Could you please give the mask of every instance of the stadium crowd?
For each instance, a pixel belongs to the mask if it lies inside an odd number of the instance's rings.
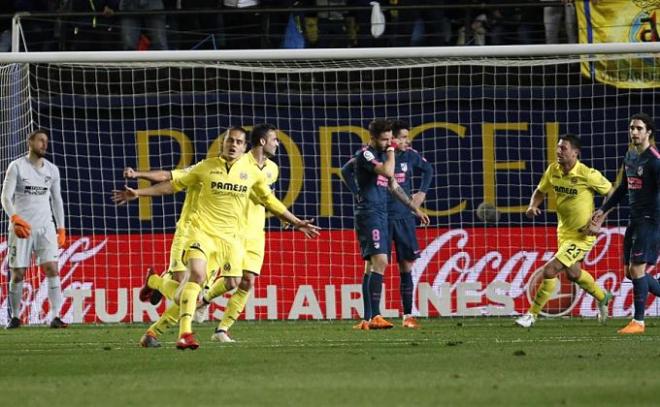
[[[153,0],[7,0],[0,3],[0,32],[0,51],[9,51],[11,47],[11,15],[20,12],[32,13],[21,18],[24,41],[23,47],[29,51],[77,51],[112,50],[310,48],[527,44],[542,43],[577,42],[576,16],[573,1],[529,0],[518,1],[518,6],[499,7],[495,0],[450,2],[446,0]],[[289,8],[294,11],[277,11],[273,8]],[[65,13],[96,13],[71,16]]]

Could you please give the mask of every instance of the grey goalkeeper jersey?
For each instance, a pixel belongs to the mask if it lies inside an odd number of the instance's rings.
[[[9,217],[17,214],[31,225],[33,229],[42,227],[54,219],[56,228],[64,228],[64,212],[60,184],[60,176],[58,168],[47,160],[43,159],[43,165],[40,169],[31,164],[27,155],[11,162],[8,167],[3,184],[1,196],[2,206]]]

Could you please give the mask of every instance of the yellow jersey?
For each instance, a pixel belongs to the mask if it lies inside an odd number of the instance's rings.
[[[254,192],[250,196],[250,200],[247,207],[247,227],[246,234],[250,236],[258,235],[264,232],[266,216],[266,211],[264,206]],[[277,181],[279,174],[279,169],[276,163],[268,159],[266,159],[262,167],[258,162],[251,153],[246,153],[250,161],[257,169],[263,173],[266,179],[266,183],[271,186]]]
[[[247,207],[250,195],[253,191],[256,196],[268,209],[277,214],[283,213],[286,208],[272,193],[262,172],[250,162],[247,153],[230,165],[224,158],[218,157],[203,160],[186,174],[176,180],[172,180],[173,190],[178,191],[200,184],[200,190],[196,204],[196,209],[190,218],[191,224],[211,236],[240,233],[245,230],[247,223]]]
[[[186,189],[186,194],[179,218],[177,222],[177,228],[181,226],[186,225],[196,208],[197,201],[201,188],[201,184],[197,184],[191,186]],[[198,163],[182,169],[175,169],[171,171],[172,181],[176,181],[191,171],[196,166],[200,164]]]
[[[589,167],[578,161],[566,175],[559,163],[553,163],[548,167],[539,183],[538,189],[547,195],[551,190],[555,192],[556,196],[558,223],[557,231],[559,239],[583,236],[578,230],[588,224],[594,209],[594,191],[603,196],[612,189],[612,184],[597,170]]]

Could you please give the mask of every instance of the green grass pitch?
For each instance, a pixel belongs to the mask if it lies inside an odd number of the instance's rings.
[[[623,337],[616,334],[616,329],[628,321],[612,320],[604,327],[594,320],[572,319],[542,319],[530,330],[517,328],[509,318],[473,319],[422,319],[423,328],[416,331],[396,327],[388,331],[353,331],[350,321],[238,322],[232,332],[237,344],[219,344],[209,341],[214,324],[195,326],[202,346],[196,351],[179,351],[174,348],[175,333],[164,336],[162,349],[141,349],[136,343],[145,329],[143,325],[73,326],[65,330],[30,327],[0,332],[0,399],[3,406],[292,406],[428,406],[459,405],[659,405],[660,330],[655,319],[647,320],[647,332],[642,336]]]

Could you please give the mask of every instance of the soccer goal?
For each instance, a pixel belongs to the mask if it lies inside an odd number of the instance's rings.
[[[26,151],[26,135],[37,126],[50,130],[49,159],[60,168],[69,242],[60,255],[62,284],[65,294],[64,319],[71,322],[136,322],[153,320],[164,307],[141,303],[136,297],[147,267],[166,269],[169,247],[183,196],[139,200],[118,208],[109,200],[112,189],[149,184],[122,179],[125,166],[141,170],[181,168],[220,153],[220,138],[228,127],[270,122],[278,127],[281,147],[276,159],[282,173],[274,191],[298,216],[315,219],[324,229],[320,239],[307,241],[301,233],[283,229],[277,219],[268,219],[266,261],[244,315],[248,319],[351,319],[361,315],[360,283],[363,266],[353,228],[353,198],[340,179],[340,168],[369,138],[367,126],[375,117],[409,121],[412,144],[433,166],[435,174],[424,206],[432,221],[429,227],[417,229],[421,252],[414,268],[414,312],[423,317],[514,316],[527,310],[535,270],[552,257],[556,246],[554,199],[545,202],[543,214],[532,221],[523,216],[532,192],[554,154],[558,136],[570,132],[583,137],[582,160],[614,182],[627,145],[627,118],[640,111],[660,118],[660,97],[653,87],[633,87],[635,82],[659,81],[658,56],[660,45],[638,44],[268,51],[0,54],[0,171]],[[620,256],[627,214],[626,207],[613,214],[584,263],[600,285],[617,293],[612,312],[619,317],[631,313],[631,285],[623,277]],[[595,316],[598,304],[564,280],[545,311],[550,315]],[[44,277],[33,269],[26,279],[22,319],[39,324],[47,315]],[[401,315],[398,268],[391,264],[386,274],[382,311],[387,318]],[[8,271],[7,218],[3,214],[0,244],[0,325],[6,320]],[[483,222],[474,211],[483,202],[497,206],[498,222]],[[209,309],[212,320],[220,318],[227,299],[221,299]],[[646,315],[658,315],[658,304],[650,304]],[[594,80],[597,75],[610,77],[610,85]]]

